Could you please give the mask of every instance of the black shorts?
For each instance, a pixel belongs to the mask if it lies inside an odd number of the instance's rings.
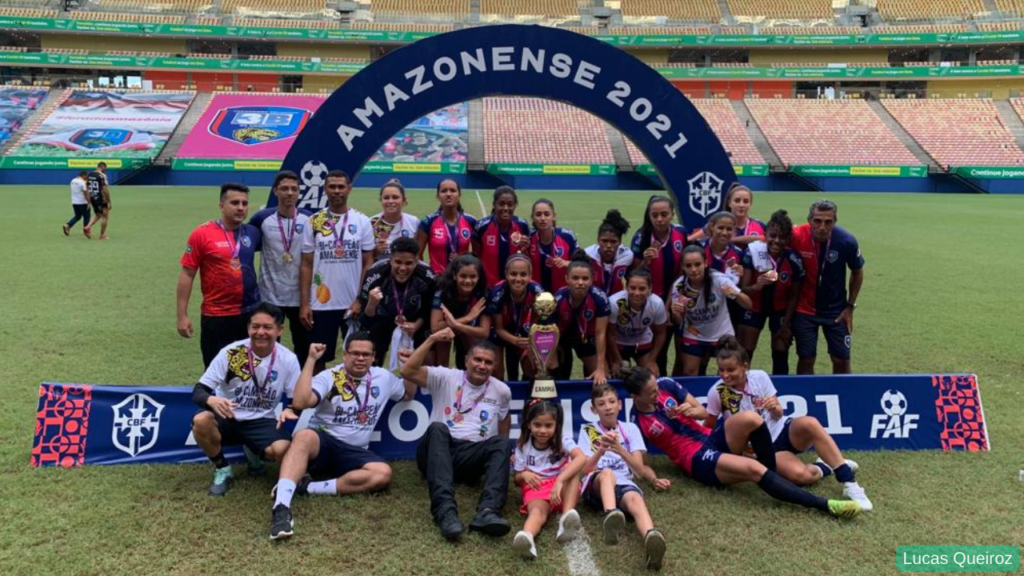
[[[604,512],[604,507],[600,492],[596,487],[595,478],[591,478],[582,494],[583,500],[595,509]],[[628,513],[622,504],[623,497],[630,492],[635,492],[643,496],[643,492],[640,489],[633,485],[616,484],[615,489],[615,507],[628,515]]]
[[[798,313],[794,317],[792,330],[796,343],[797,354],[799,358],[813,358],[817,356],[818,328],[820,327],[826,339],[830,356],[845,360],[851,358],[852,336],[847,330],[846,324],[842,322],[836,322],[834,318],[826,318]]]
[[[594,338],[585,342],[577,338],[564,340],[563,344],[572,350],[575,355],[582,359],[597,355],[597,351]]]
[[[784,425],[784,426],[779,435],[773,442],[773,447],[776,452],[780,452],[784,451],[799,455],[805,451],[800,450],[793,446],[790,439],[790,426],[792,422],[792,418],[788,418]]]
[[[101,215],[105,212],[107,208],[107,204],[102,200],[97,201],[95,200],[90,200],[90,204],[93,210],[97,215]]]
[[[277,420],[269,418],[264,418],[253,420],[240,421],[233,419],[225,419],[214,413],[221,436],[221,446],[245,445],[256,454],[262,456],[267,448],[274,443],[280,440],[290,441],[291,437],[287,430],[277,428]],[[205,408],[196,413],[209,412],[213,412]]]
[[[219,352],[226,346],[238,340],[248,338],[248,314],[229,316],[202,316],[200,324],[200,344],[204,365],[208,367]]]
[[[652,348],[652,343],[648,343],[637,346],[631,345],[617,345],[618,350],[622,360],[638,360],[650,352]]]
[[[352,471],[363,468],[366,464],[379,462],[384,463],[384,459],[369,450],[349,445],[331,436],[323,430],[316,430],[320,443],[318,455],[308,467],[309,474],[316,480],[324,480],[338,478]]]
[[[349,310],[313,310],[313,327],[308,332],[308,338],[310,343],[326,344],[326,351],[320,360],[326,363],[333,361],[336,357],[339,333],[344,337],[347,330],[346,316]]]
[[[698,481],[707,486],[714,487],[720,487],[724,485],[718,477],[716,471],[718,462],[723,452],[705,443],[705,445],[693,455],[690,468],[690,474],[693,479]]]
[[[740,326],[747,326],[762,331],[767,321],[771,335],[777,333],[781,326],[782,321],[785,317],[785,311],[761,312],[756,312],[749,310],[745,310],[739,321]]]

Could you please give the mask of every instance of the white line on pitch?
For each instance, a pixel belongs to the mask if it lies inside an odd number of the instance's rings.
[[[479,190],[475,190],[476,195],[479,203],[480,209],[481,219],[487,216],[484,202],[480,194]]]
[[[571,576],[600,576],[600,571],[597,566],[592,553],[589,543],[589,537],[585,530],[581,528],[576,538],[572,541],[564,546],[563,549],[567,558],[569,572]]]

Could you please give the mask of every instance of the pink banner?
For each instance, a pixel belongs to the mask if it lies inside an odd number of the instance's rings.
[[[325,96],[302,95],[234,94],[219,94],[214,97],[177,154],[178,158],[234,159],[283,160],[295,138],[326,98]]]

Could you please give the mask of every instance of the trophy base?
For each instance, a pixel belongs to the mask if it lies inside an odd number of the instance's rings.
[[[550,379],[539,379],[534,381],[530,397],[548,399],[557,397],[555,381]]]

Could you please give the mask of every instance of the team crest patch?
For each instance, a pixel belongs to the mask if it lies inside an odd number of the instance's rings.
[[[588,424],[583,427],[586,434],[592,448],[593,448],[602,435],[598,429],[594,425]]]
[[[584,313],[584,318],[589,321],[593,318],[594,314],[595,313],[591,310],[585,310]]]
[[[561,257],[563,254],[563,248],[558,246],[554,247],[554,252],[556,256]]]
[[[186,245],[185,251],[183,251],[187,254],[192,252],[192,248],[190,245]]]
[[[380,394],[380,390],[379,386],[372,386],[371,389],[371,394],[374,399],[378,398]]]
[[[407,238],[411,237],[411,232],[408,230],[402,230],[400,234],[402,237]]]
[[[495,238],[494,236],[488,236],[487,239],[487,245],[490,246],[494,246],[496,245]]]
[[[303,230],[305,226],[303,223],[298,223],[295,225],[295,229],[297,233],[301,233]]]
[[[470,230],[465,228],[464,227],[461,231],[461,235],[463,239],[469,239],[470,237]]]
[[[348,232],[351,234],[356,234],[357,232],[357,226],[354,224],[350,224],[348,228]]]
[[[651,325],[650,324],[652,320],[650,317],[644,317],[642,320],[642,324],[645,326]]]
[[[278,378],[278,372],[277,370],[273,370],[269,373],[268,377],[270,382],[276,382]]]
[[[827,260],[829,263],[833,263],[837,261],[838,259],[838,251],[832,250],[830,250],[827,254]]]
[[[76,132],[68,140],[72,143],[87,149],[98,149],[118,146],[127,142],[132,136],[133,132],[129,130],[117,129],[87,129]]]
[[[681,252],[683,248],[683,246],[682,241],[678,240],[674,242],[674,248],[676,252]]]
[[[480,417],[481,421],[486,421],[489,419],[490,415],[486,410],[484,410],[480,412]]]
[[[241,241],[242,245],[246,247],[247,248],[251,247],[251,242],[250,238],[246,235],[242,236]]]
[[[788,272],[784,272],[780,274],[780,282],[786,282],[789,280],[789,276],[790,276]]]
[[[247,146],[252,146],[293,137],[299,133],[311,117],[311,113],[307,110],[298,108],[271,106],[243,106],[220,109],[215,115],[209,126],[210,133],[221,138]]]
[[[852,335],[846,335],[844,339],[844,343],[847,348],[852,348]]]

